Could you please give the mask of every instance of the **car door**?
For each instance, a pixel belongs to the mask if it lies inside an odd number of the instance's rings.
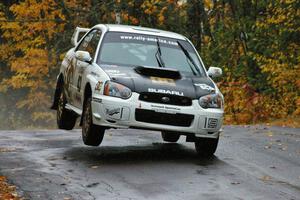
[[[74,82],[73,80],[74,85],[73,90],[74,88],[74,105],[78,108],[80,108],[82,104],[82,92],[84,85],[83,83],[82,85],[82,77],[85,73],[86,70],[90,64],[86,62],[81,61],[77,59],[76,60],[76,64],[74,78]],[[83,40],[76,50],[77,51],[88,51],[94,62],[96,50],[101,36],[101,31],[96,29],[90,32]]]

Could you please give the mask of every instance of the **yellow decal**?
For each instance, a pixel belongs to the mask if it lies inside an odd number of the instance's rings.
[[[152,81],[152,83],[163,84],[167,84],[176,86],[175,85],[175,81],[173,79],[167,78],[155,77],[151,76],[150,78]]]

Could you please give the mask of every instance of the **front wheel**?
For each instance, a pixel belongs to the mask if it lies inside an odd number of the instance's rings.
[[[195,142],[195,148],[199,156],[204,157],[212,157],[216,150],[218,145],[219,137],[217,138],[197,138]]]
[[[74,128],[76,121],[77,117],[76,114],[69,110],[65,108],[65,106],[67,102],[63,91],[61,91],[60,96],[58,101],[57,114],[57,124],[59,129],[61,129],[70,130]]]
[[[100,145],[102,141],[104,136],[105,130],[103,127],[93,124],[92,117],[91,100],[90,96],[86,101],[85,103],[83,115],[82,128],[82,138],[85,145],[94,146],[98,146]]]
[[[177,142],[179,140],[180,136],[180,134],[173,132],[166,131],[162,131],[161,134],[164,141],[169,142]]]

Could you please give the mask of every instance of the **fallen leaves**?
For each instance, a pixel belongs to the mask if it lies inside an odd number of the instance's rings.
[[[1,148],[0,146],[0,153],[4,153],[17,151],[17,149],[15,148]]]
[[[22,198],[20,198],[16,192],[16,187],[12,185],[10,185],[7,183],[7,179],[3,176],[0,176],[0,199],[3,200],[22,200]]]
[[[273,132],[269,131],[265,134],[269,137],[273,137]]]
[[[283,151],[285,151],[289,148],[285,145],[284,146],[280,143],[276,145],[280,146],[277,148],[281,150]],[[264,146],[264,149],[271,149],[273,144],[274,143],[269,143],[269,144]]]
[[[299,128],[300,126],[300,117],[294,116],[289,116],[287,117],[282,119],[278,119],[274,120],[271,122],[270,123],[271,126],[279,126],[284,127]]]
[[[264,149],[269,149],[273,148],[274,149],[275,147],[280,150],[283,151],[287,151],[288,147],[288,144],[283,142],[282,139],[280,139],[276,138],[279,136],[277,134],[273,135],[275,134],[271,131],[269,131],[264,133],[269,139],[267,144],[265,144]]]
[[[283,151],[286,151],[287,149],[287,147],[280,147],[279,149]]]
[[[265,182],[271,181],[272,178],[270,176],[266,175],[263,176],[259,179]]]
[[[96,183],[92,183],[85,186],[88,188],[94,187],[100,184],[98,182],[94,182]]]

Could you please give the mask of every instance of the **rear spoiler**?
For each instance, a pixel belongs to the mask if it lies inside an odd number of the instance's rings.
[[[90,30],[91,29],[87,28],[76,27],[76,28],[72,36],[71,40],[71,44],[74,46],[76,46],[80,40],[82,36]]]

